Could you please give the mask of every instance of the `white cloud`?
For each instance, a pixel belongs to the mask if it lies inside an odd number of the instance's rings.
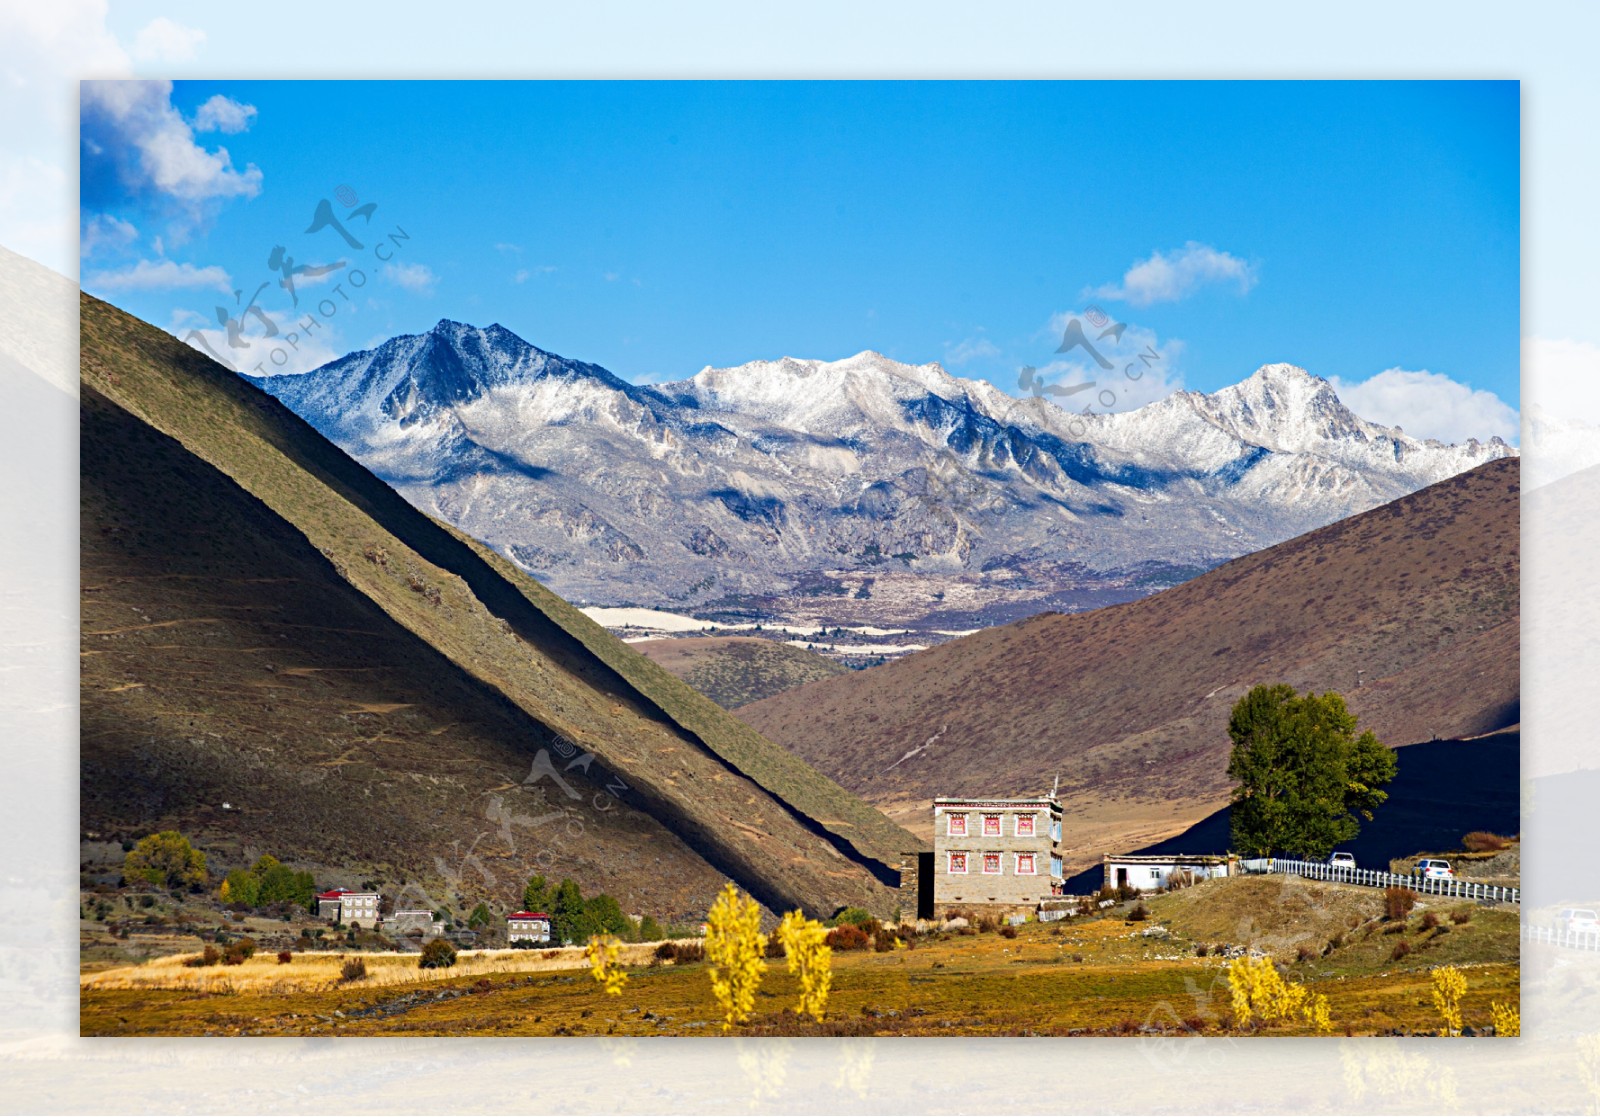
[[[202,104],[195,114],[194,129],[200,132],[216,131],[228,134],[236,134],[247,130],[258,111],[254,106],[241,103],[218,93]]]
[[[1495,435],[1511,443],[1518,440],[1520,426],[1518,412],[1493,393],[1458,382],[1439,372],[1390,368],[1364,381],[1350,382],[1334,377],[1329,381],[1342,401],[1355,413],[1373,422],[1401,428],[1410,436],[1459,444],[1473,437],[1483,441]]]
[[[521,246],[510,242],[497,242],[494,246],[498,252],[515,255],[520,255],[523,250]]]
[[[262,172],[252,164],[242,171],[235,169],[225,147],[209,152],[195,143],[193,130],[171,103],[171,81],[85,81],[81,89],[83,155],[86,165],[86,177],[110,167],[131,193],[154,191],[186,203],[257,195],[261,190]],[[94,205],[95,198],[85,198],[85,204]]]
[[[330,344],[332,337],[300,337],[291,328],[270,339],[246,334],[247,348],[230,349],[225,331],[218,329],[194,329],[190,327],[171,331],[193,348],[212,357],[219,355],[237,371],[251,375],[299,374],[311,371],[345,355]]]
[[[100,251],[115,251],[127,248],[137,241],[139,235],[137,229],[129,222],[111,215],[99,214],[91,218],[82,226],[80,244],[80,256],[86,258]]]
[[[158,17],[138,32],[132,45],[132,56],[140,62],[170,63],[187,61],[195,57],[198,46],[207,38],[204,31],[180,24],[166,17]]]
[[[1250,263],[1227,252],[1191,240],[1183,248],[1170,253],[1154,252],[1149,258],[1135,263],[1126,272],[1120,284],[1105,285],[1089,292],[1096,297],[1124,301],[1136,306],[1148,306],[1156,303],[1178,301],[1196,292],[1201,287],[1212,283],[1232,284],[1244,295],[1257,281],[1256,270]]]
[[[36,3],[0,3],[0,120],[5,120],[5,142],[0,153],[0,245],[75,277],[79,263],[71,249],[81,226],[74,198],[77,176],[62,157],[62,137],[76,129],[75,94],[79,77],[108,77],[131,73],[131,60],[106,27],[106,0],[50,0]]]
[[[962,365],[974,360],[999,357],[1002,351],[988,339],[981,336],[973,336],[956,343],[946,343],[946,363],[953,365]]]
[[[1530,408],[1536,407],[1545,413],[1600,426],[1600,345],[1580,340],[1528,337],[1523,342],[1523,401]]]
[[[96,273],[85,280],[85,287],[106,291],[140,291],[209,288],[231,295],[234,288],[228,273],[221,267],[213,265],[201,267],[169,260],[154,261],[140,260],[131,268]]]
[[[530,268],[519,268],[512,277],[514,283],[520,284],[524,283],[535,274],[546,274],[555,272],[557,268],[552,265],[541,265]]]
[[[1048,327],[1049,336],[1061,343],[1071,321],[1076,320],[1087,342],[1111,368],[1105,368],[1080,344],[1034,370],[1035,388],[1019,383],[1015,391],[1020,395],[1037,394],[1077,413],[1088,407],[1095,413],[1112,413],[1132,410],[1168,397],[1184,387],[1180,363],[1184,346],[1180,339],[1159,339],[1152,330],[1135,326],[1114,330],[1114,322],[1098,328],[1077,311],[1068,311],[1053,316]]]
[[[408,291],[418,294],[431,294],[437,282],[437,276],[426,265],[410,263],[404,264],[389,263],[383,266],[378,272],[382,277]]]

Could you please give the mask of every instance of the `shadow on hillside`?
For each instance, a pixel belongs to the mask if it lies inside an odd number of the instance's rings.
[[[1470,740],[1440,740],[1399,747],[1399,771],[1388,789],[1391,796],[1372,821],[1363,824],[1359,837],[1339,847],[1352,853],[1361,867],[1385,869],[1390,861],[1420,852],[1459,849],[1463,834],[1478,829],[1512,836],[1521,832],[1520,730],[1513,729]],[[1230,847],[1230,811],[1226,807],[1174,837],[1132,852],[1143,854],[1184,854],[1227,853]],[[1067,880],[1068,894],[1083,894],[1101,887],[1102,871],[1098,866]]]

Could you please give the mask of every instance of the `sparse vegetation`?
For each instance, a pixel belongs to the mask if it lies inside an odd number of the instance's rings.
[[[358,956],[346,959],[341,967],[340,974],[340,980],[345,983],[349,983],[366,979],[368,975],[367,967],[364,959]]]
[[[1474,831],[1466,834],[1462,840],[1464,849],[1473,853],[1494,852],[1509,848],[1513,843],[1513,839],[1487,831]]]

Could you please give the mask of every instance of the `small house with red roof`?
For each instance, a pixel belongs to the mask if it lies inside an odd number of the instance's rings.
[[[510,914],[507,918],[507,942],[513,945],[519,942],[540,943],[549,943],[551,939],[551,926],[550,917],[545,913],[526,911],[518,911]]]
[[[359,923],[368,928],[375,926],[379,918],[380,896],[377,892],[356,892],[341,887],[316,894],[318,917],[348,924]]]

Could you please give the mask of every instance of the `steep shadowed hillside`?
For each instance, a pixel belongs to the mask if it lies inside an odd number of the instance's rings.
[[[736,637],[691,637],[634,642],[630,646],[729,710],[804,684],[848,672],[849,668],[817,653],[772,639]]]
[[[123,835],[175,824],[220,848],[267,849],[286,857],[508,899],[535,868],[616,893],[626,906],[671,914],[703,911],[721,880],[732,877],[770,906],[886,905],[896,855],[910,839],[877,813],[594,624],[493,553],[424,516],[269,396],[154,328],[87,296],[82,300],[83,440],[83,824],[87,833]]]
[[[1386,505],[1237,560],[1153,597],[1080,615],[1049,614],[975,634],[887,665],[803,686],[741,709],[739,715],[915,830],[928,832],[928,800],[935,795],[1038,793],[1059,776],[1068,814],[1069,860],[1081,867],[1105,849],[1150,844],[1196,822],[1226,802],[1227,715],[1236,698],[1259,682],[1343,692],[1362,723],[1392,745],[1484,733],[1519,721],[1519,569],[1518,462],[1497,460]]]

